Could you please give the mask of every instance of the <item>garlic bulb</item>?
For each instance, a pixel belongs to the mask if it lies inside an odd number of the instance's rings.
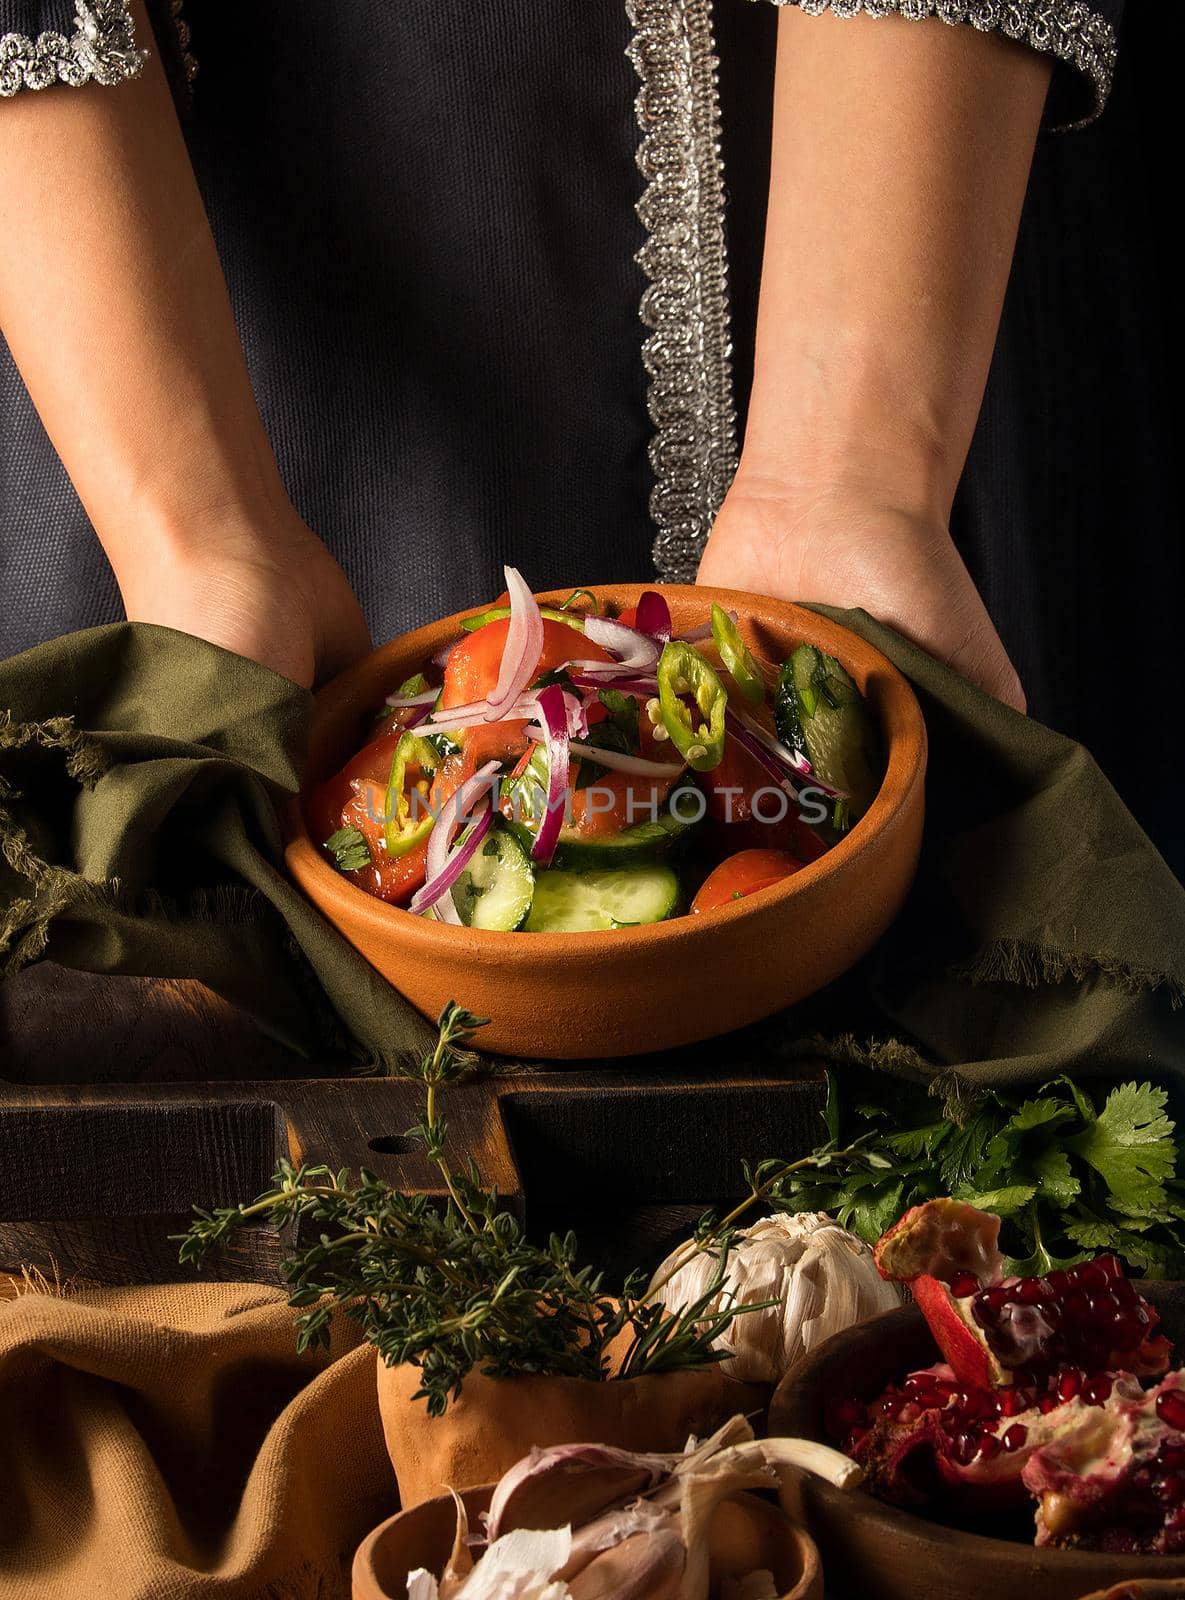
[[[717,1344],[731,1352],[721,1368],[740,1381],[775,1383],[831,1335],[901,1303],[897,1289],[879,1276],[868,1245],[821,1213],[773,1214],[736,1233],[730,1252],[725,1281],[712,1306],[776,1301],[770,1308],[741,1314],[727,1327]],[[671,1311],[694,1303],[707,1289],[717,1268],[717,1258],[687,1241],[666,1260],[653,1277],[649,1298],[663,1301]]]

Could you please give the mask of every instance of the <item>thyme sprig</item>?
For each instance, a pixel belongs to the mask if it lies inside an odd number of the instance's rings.
[[[264,1219],[276,1224],[294,1223],[313,1240],[300,1243],[283,1264],[301,1350],[328,1343],[333,1316],[340,1310],[357,1322],[386,1364],[415,1364],[429,1413],[440,1416],[474,1367],[496,1378],[530,1374],[600,1379],[705,1368],[725,1357],[714,1345],[736,1315],[759,1306],[735,1307],[723,1288],[731,1224],[713,1224],[702,1245],[717,1256],[717,1268],[699,1300],[673,1313],[648,1298],[646,1274],[633,1272],[616,1296],[605,1289],[602,1272],[579,1262],[577,1240],[571,1232],[534,1244],[474,1167],[459,1173],[449,1161],[442,1092],[470,1071],[475,1059],[467,1046],[484,1021],[451,1002],[439,1018],[437,1042],[418,1064],[426,1095],[421,1118],[408,1132],[440,1172],[448,1198],[401,1192],[364,1169],[353,1184],[347,1171],[280,1162],[270,1191],[248,1205],[196,1211],[196,1220],[180,1239],[181,1262],[199,1266],[240,1228]],[[624,1358],[614,1364],[609,1348],[627,1346]]]

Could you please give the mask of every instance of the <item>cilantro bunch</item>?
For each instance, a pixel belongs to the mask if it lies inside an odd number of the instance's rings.
[[[1185,1277],[1185,1181],[1178,1173],[1178,1150],[1163,1088],[1127,1082],[1098,1095],[1062,1076],[1025,1095],[996,1090],[978,1091],[949,1074],[928,1089],[873,1075],[844,1073],[853,1091],[843,1098],[838,1077],[829,1073],[825,1116],[829,1139],[814,1152],[813,1160],[780,1180],[770,1198],[780,1210],[824,1210],[871,1243],[910,1206],[947,1194],[1000,1215],[1008,1272],[1037,1276],[1105,1251],[1114,1252],[1135,1271],[1168,1277]]]

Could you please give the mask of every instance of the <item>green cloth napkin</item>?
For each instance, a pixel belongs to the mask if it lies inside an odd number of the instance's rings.
[[[41,958],[96,972],[196,978],[250,1012],[274,1037],[314,1058],[354,1040],[360,1060],[394,1068],[431,1035],[423,1019],[352,950],[283,874],[278,807],[297,790],[312,702],[309,694],[264,668],[189,636],[142,624],[120,624],[67,636],[0,663],[0,974]],[[931,737],[927,829],[917,884],[900,919],[868,961],[822,996],[764,1026],[789,1053],[822,1044],[827,1054],[909,1071],[956,1067],[979,1082],[1036,1081],[1061,1071],[1185,1076],[1185,893],[1083,748],[996,703],[862,612],[826,612],[879,647],[916,686]],[[735,1063],[739,1050],[731,1044],[704,1047]]]

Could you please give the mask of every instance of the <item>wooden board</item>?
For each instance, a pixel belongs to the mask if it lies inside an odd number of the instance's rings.
[[[398,1187],[440,1194],[439,1177],[403,1134],[420,1112],[421,1088],[412,1080],[352,1077],[336,1062],[310,1067],[263,1038],[248,1020],[193,984],[93,978],[44,965],[0,987],[0,1271],[30,1268],[108,1284],[183,1279],[171,1236],[185,1227],[193,1203],[209,1207],[247,1200],[266,1188],[278,1157],[372,1170]],[[744,1193],[742,1161],[801,1154],[819,1141],[823,1082],[820,1064],[740,1061],[738,1046],[723,1042],[678,1056],[477,1078],[450,1090],[446,1112],[454,1158],[472,1157],[535,1234],[574,1227],[586,1256],[613,1271],[648,1263],[681,1236],[701,1210]],[[276,1282],[288,1239],[271,1229],[245,1231],[217,1270],[222,1276]]]

